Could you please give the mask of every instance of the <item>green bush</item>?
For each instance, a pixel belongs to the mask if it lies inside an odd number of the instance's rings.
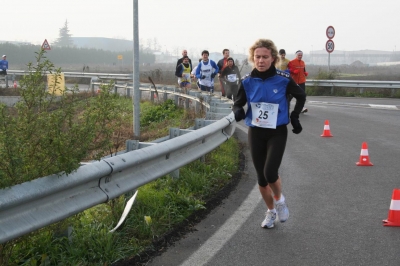
[[[176,112],[178,108],[171,99],[169,99],[164,102],[155,106],[151,106],[151,103],[143,103],[141,106],[142,110],[141,113],[140,122],[141,126],[148,126],[153,123],[158,123],[164,120],[171,118],[176,117]]]
[[[30,63],[28,67],[31,72],[23,77],[20,82],[21,100],[14,108],[9,108],[4,105],[0,105],[0,188],[17,184],[52,174],[63,173],[69,174],[79,167],[81,161],[85,159],[98,159],[109,153],[113,146],[112,135],[116,126],[120,125],[119,121],[125,121],[126,108],[118,103],[120,96],[112,93],[112,84],[102,87],[99,95],[92,95],[88,93],[79,93],[78,87],[60,89],[60,79],[55,78],[53,83],[48,85],[51,90],[46,89],[45,77],[47,72],[60,75],[60,69],[55,69],[53,64],[46,59],[43,50],[37,54],[37,64]]]

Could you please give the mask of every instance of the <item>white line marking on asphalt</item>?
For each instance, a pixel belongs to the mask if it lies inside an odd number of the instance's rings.
[[[327,108],[327,106],[324,106],[312,104],[308,105],[307,103],[307,107],[312,106],[314,109],[314,107],[321,108]]]
[[[397,106],[393,105],[381,105],[373,104],[369,104],[370,107],[375,108],[379,108],[390,109],[394,109],[398,110]]]
[[[307,101],[307,103],[318,103],[316,104],[321,103],[326,104],[329,102],[319,101]]]
[[[254,210],[258,204],[262,199],[259,193],[258,184],[256,184],[241,205],[223,225],[221,225],[220,229],[213,234],[202,246],[185,261],[180,265],[183,266],[204,265],[217,254],[230,239],[231,239],[244,223],[247,219],[247,218]],[[241,125],[237,124],[235,126],[247,134],[247,128]]]
[[[256,184],[247,197],[240,206],[224,224],[194,253],[185,261],[180,265],[183,266],[204,265],[218,253],[224,246],[237,232],[247,219],[247,218],[254,210],[260,201],[262,200],[258,191],[258,184]]]

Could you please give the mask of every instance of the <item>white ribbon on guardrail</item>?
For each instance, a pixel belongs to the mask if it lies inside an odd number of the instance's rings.
[[[111,233],[112,233],[117,230],[124,221],[129,213],[136,198],[138,191],[138,189],[132,197],[131,197],[127,203],[123,213],[116,227],[109,231]]]

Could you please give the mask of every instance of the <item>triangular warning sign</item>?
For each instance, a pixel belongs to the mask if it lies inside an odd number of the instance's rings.
[[[50,46],[47,40],[48,39],[45,39],[41,47],[43,50],[51,50]]]

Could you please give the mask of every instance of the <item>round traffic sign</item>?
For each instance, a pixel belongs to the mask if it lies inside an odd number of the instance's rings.
[[[335,34],[335,30],[333,26],[328,26],[328,28],[326,30],[326,36],[329,38],[327,39],[331,39],[334,38]]]
[[[334,51],[334,44],[333,40],[328,40],[326,43],[326,50],[329,54],[330,53]]]

